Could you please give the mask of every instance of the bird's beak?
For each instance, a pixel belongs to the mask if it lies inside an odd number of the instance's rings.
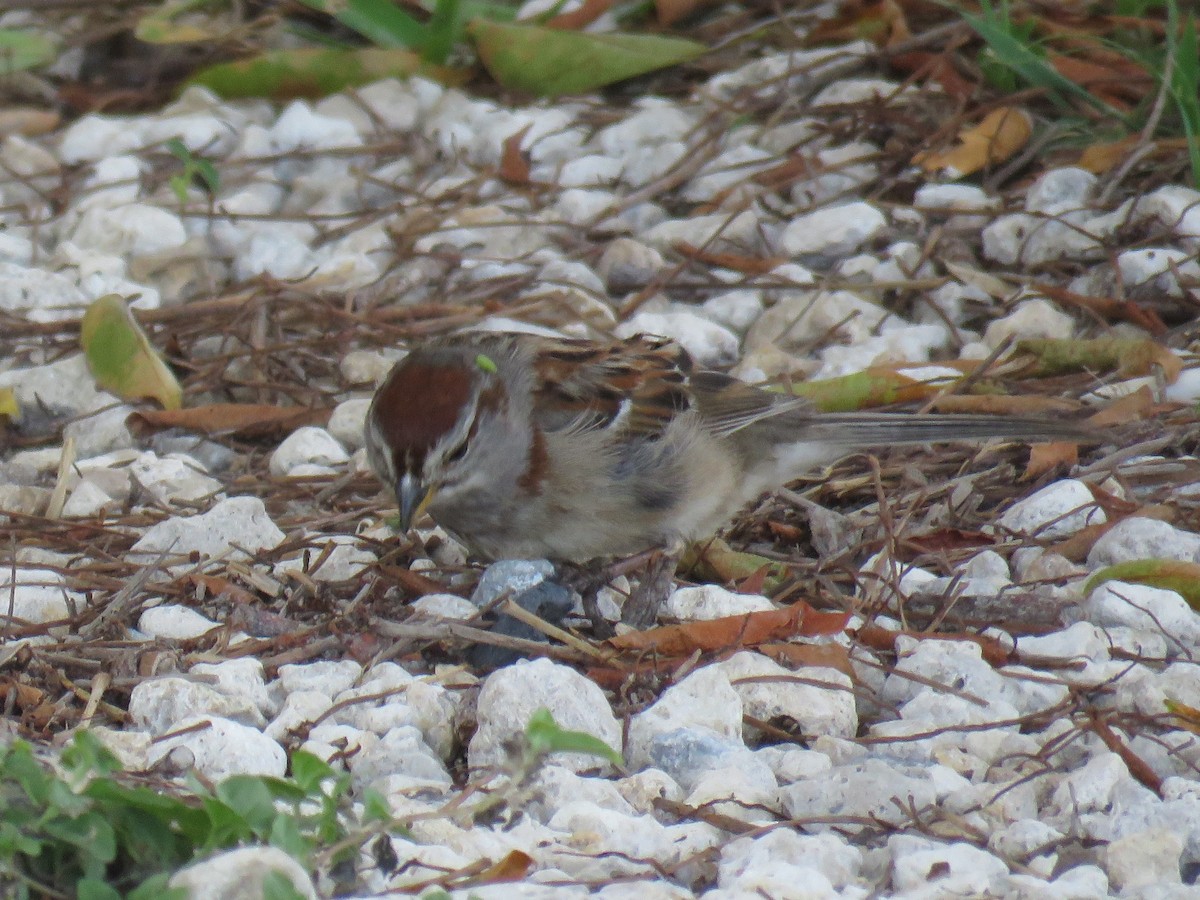
[[[396,490],[399,506],[401,531],[407,532],[411,526],[424,512],[435,495],[435,486],[426,486],[422,481],[410,473],[406,473],[400,479]]]

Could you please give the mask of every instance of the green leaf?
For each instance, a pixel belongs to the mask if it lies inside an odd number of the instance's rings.
[[[168,884],[172,873],[160,873],[148,878],[127,894],[126,900],[188,900],[190,892],[186,887],[170,888]]]
[[[273,822],[268,837],[269,843],[298,859],[305,860],[314,848],[312,842],[302,834],[298,820],[294,815],[277,814]]]
[[[314,754],[304,751],[296,751],[291,758],[291,770],[293,780],[308,794],[314,794],[320,791],[321,784],[324,780],[334,777],[335,773],[331,766],[319,757]]]
[[[464,70],[427,64],[413,51],[393,48],[363,48],[359,49],[309,49],[273,51],[243,60],[215,65],[201,70],[187,84],[204,86],[226,98],[263,97],[275,99],[316,98],[388,77],[406,78],[415,74],[451,86],[463,83],[468,73]]]
[[[362,800],[364,804],[363,821],[367,823],[383,823],[390,822],[393,817],[390,805],[384,795],[375,790],[369,788],[364,791]]]
[[[19,71],[37,67],[53,61],[57,56],[58,44],[47,35],[38,31],[15,29],[0,29],[0,75],[7,75]]]
[[[593,34],[522,24],[512,24],[475,20],[466,27],[484,65],[495,80],[506,88],[547,96],[584,92],[696,58],[708,50],[703,44],[678,38],[617,33]]]
[[[526,727],[525,736],[531,750],[538,755],[556,752],[568,752],[583,753],[600,757],[618,766],[623,764],[621,754],[596,737],[585,732],[567,730],[560,727],[549,710],[542,707],[532,715]]]
[[[226,779],[218,785],[215,792],[217,797],[238,814],[260,839],[266,839],[276,814],[274,802],[271,792],[260,777],[248,775],[235,775]]]
[[[90,775],[109,775],[121,770],[121,765],[117,757],[92,732],[85,730],[79,730],[75,734],[71,742],[64,748],[61,759],[63,766],[79,781]]]
[[[431,63],[444,63],[448,58],[455,44],[461,41],[464,27],[460,0],[437,0],[433,13],[427,27],[427,37],[421,49],[422,58]]]
[[[82,320],[81,343],[90,369],[99,386],[125,399],[154,398],[166,409],[177,409],[181,406],[182,389],[130,312],[123,298],[114,293],[99,298],[90,305]]]
[[[1091,576],[1083,587],[1086,595],[1103,583],[1113,580],[1142,584],[1174,591],[1180,594],[1192,608],[1200,610],[1200,564],[1172,559],[1149,558],[1122,562],[1102,569]]]
[[[77,900],[121,900],[121,893],[100,879],[86,877],[76,882],[76,894]]]
[[[263,890],[262,894],[263,900],[305,900],[304,895],[297,890],[293,882],[288,877],[278,870],[266,873],[262,884]]]
[[[179,21],[181,17],[192,11],[212,4],[214,0],[176,0],[163,4],[140,18],[135,25],[134,34],[139,41],[156,44],[193,43],[213,40],[222,34],[221,30],[203,27],[197,24],[194,16],[185,21]]]
[[[315,0],[301,0],[304,5],[330,15],[349,28],[359,33],[377,47],[388,48],[406,48],[418,50],[424,47],[427,37],[427,27],[405,12],[392,0]]]
[[[15,419],[19,417],[19,408],[16,401],[14,391],[10,388],[0,388],[0,417],[11,419]]]

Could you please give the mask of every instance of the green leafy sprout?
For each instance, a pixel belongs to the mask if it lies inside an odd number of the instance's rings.
[[[220,182],[219,174],[213,162],[192,153],[180,139],[174,138],[166,142],[166,149],[178,160],[182,163],[183,170],[171,177],[169,183],[181,205],[187,204],[189,187],[199,185],[210,197],[219,192]]]
[[[337,871],[339,864],[352,863],[365,841],[396,830],[385,799],[370,790],[362,797],[364,812],[357,819],[349,813],[350,778],[309,753],[293,753],[291,778],[234,775],[210,790],[194,781],[189,791],[156,790],[121,770],[118,761],[91,732],[79,731],[64,750],[57,768],[38,758],[29,744],[19,740],[0,750],[0,896],[22,900],[43,897],[78,897],[82,900],[176,900],[187,893],[167,890],[168,879],[180,868],[217,851],[241,845],[269,844],[285,851],[308,867]],[[266,892],[278,900],[290,897],[295,889],[275,879]]]

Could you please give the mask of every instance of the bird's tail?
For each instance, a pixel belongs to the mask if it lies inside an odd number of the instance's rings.
[[[1028,442],[1061,441],[1087,442],[1096,440],[1096,436],[1080,423],[1032,417],[975,415],[969,414],[934,414],[847,412],[815,414],[809,421],[806,438],[846,448],[862,448],[895,444],[915,444],[968,441],[1004,438]]]

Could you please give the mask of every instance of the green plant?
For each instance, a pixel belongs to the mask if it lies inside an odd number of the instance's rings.
[[[199,185],[211,197],[219,191],[220,183],[219,174],[214,164],[208,159],[194,155],[179,138],[174,138],[166,142],[166,149],[183,164],[183,170],[170,178],[169,183],[181,206],[187,203],[189,188],[193,185]]]
[[[63,752],[58,769],[36,758],[29,744],[18,740],[0,752],[0,896],[15,898],[77,896],[86,900],[112,900],[123,896],[137,900],[181,896],[167,891],[167,880],[178,868],[215,851],[243,844],[272,844],[311,866],[319,862],[334,867],[353,858],[364,841],[394,828],[385,800],[368,792],[361,821],[349,814],[350,778],[314,756],[299,751],[292,756],[292,777],[232,776],[210,790],[193,781],[187,791],[162,785],[157,791],[121,772],[117,761],[91,733],[81,730]],[[276,884],[273,896],[285,900],[291,885]]]
[[[1034,16],[1016,13],[1008,0],[980,0],[980,13],[959,12],[962,18],[985,42],[978,61],[988,80],[1006,93],[1027,85],[1038,89],[1064,113],[1083,106],[1094,116],[1115,124],[1126,134],[1142,132],[1145,137],[1180,134],[1186,144],[1194,182],[1200,185],[1200,58],[1195,15],[1181,13],[1179,0],[1125,0],[1117,6],[1125,21],[1146,20],[1145,27],[1127,24],[1104,35],[1088,36],[1078,31],[1063,45],[1076,52],[1094,50],[1102,60],[1104,54],[1118,54],[1143,73],[1152,88],[1133,112],[1123,112],[1055,68],[1045,52],[1055,33],[1040,38],[1040,21]],[[1149,16],[1165,13],[1165,23]]]
[[[434,0],[428,20],[423,22],[390,0],[301,0],[305,5],[335,17],[339,22],[357,32],[378,47],[406,48],[418,52],[424,61],[436,64],[446,64],[454,47],[463,41],[465,22],[474,18],[509,21],[515,16],[515,7],[496,3],[471,2],[467,0]]]

